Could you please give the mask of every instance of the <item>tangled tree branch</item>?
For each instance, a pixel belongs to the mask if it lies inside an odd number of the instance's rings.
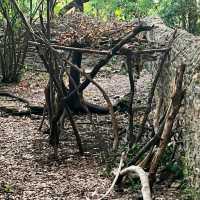
[[[139,141],[144,133],[144,128],[148,118],[150,111],[151,113],[152,102],[154,95],[155,90],[164,66],[169,56],[169,53],[174,40],[175,40],[177,31],[175,30],[170,41],[168,43],[168,50],[164,52],[164,54],[161,59],[161,61],[156,74],[153,82],[152,85],[151,89],[148,96],[147,107],[143,118],[141,127],[137,136],[136,141],[137,142]]]
[[[165,123],[163,132],[160,140],[159,147],[151,163],[151,166],[149,171],[149,175],[152,185],[155,179],[155,175],[161,158],[162,157],[168,143],[169,142],[172,135],[172,128],[176,117],[178,113],[181,106],[181,103],[185,94],[186,90],[182,88],[184,72],[185,72],[185,67],[187,67],[183,64],[184,65],[181,65],[177,71],[176,77],[175,80],[174,89],[170,105],[171,105],[166,115],[166,121]]]

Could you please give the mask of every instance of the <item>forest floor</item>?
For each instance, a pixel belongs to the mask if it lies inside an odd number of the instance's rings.
[[[75,139],[70,126],[66,120],[65,129],[65,134],[61,135],[61,142],[59,150],[59,160],[53,161],[49,158],[52,150],[48,143],[48,135],[43,133],[47,125],[45,124],[42,131],[37,131],[42,118],[38,116],[26,117],[17,117],[7,115],[0,112],[0,199],[39,200],[65,200],[98,199],[107,191],[111,184],[114,176],[109,172],[107,158],[108,154],[107,149],[112,142],[112,136],[110,117],[109,115],[75,116],[75,120],[78,126],[82,140],[85,152],[84,156],[79,155]],[[8,91],[18,96],[25,98],[33,104],[44,105],[44,96],[43,89],[47,82],[47,73],[27,71],[24,75],[22,80],[16,85],[7,85],[1,86],[1,90]],[[96,79],[108,94],[113,102],[115,102],[129,92],[129,84],[128,77],[117,72],[102,71]],[[174,183],[166,181],[160,185],[156,183],[155,190],[154,199],[159,200],[173,200],[180,199],[179,182]],[[145,70],[137,82],[135,100],[136,104],[140,105],[144,104],[147,96],[151,81],[151,77]],[[140,192],[137,186],[126,186],[123,193],[111,192],[107,199],[116,199],[120,200],[137,199]],[[106,105],[102,96],[98,90],[91,84],[83,94],[87,99],[97,104]],[[117,113],[118,124],[121,129],[127,127],[127,114],[121,113]],[[10,99],[1,97],[0,100],[0,106],[7,103],[8,106],[18,106],[21,110],[21,104]],[[140,121],[141,117],[138,113],[134,120]],[[118,161],[116,161],[116,166],[118,165]]]

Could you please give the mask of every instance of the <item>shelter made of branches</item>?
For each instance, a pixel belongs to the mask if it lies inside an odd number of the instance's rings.
[[[130,145],[136,139],[133,135],[133,113],[134,77],[133,75],[144,62],[155,60],[163,53],[170,50],[167,48],[154,48],[153,43],[147,41],[142,32],[152,30],[154,26],[149,26],[145,23],[138,20],[131,22],[104,22],[88,16],[80,12],[76,12],[65,15],[64,17],[51,19],[49,14],[45,23],[40,15],[40,24],[33,25],[31,30],[28,22],[23,19],[23,14],[21,13],[22,18],[32,38],[29,44],[35,46],[42,61],[50,76],[48,85],[45,90],[46,108],[48,112],[50,128],[50,144],[57,148],[59,141],[59,136],[62,129],[64,117],[68,116],[72,124],[79,146],[80,152],[82,149],[80,139],[76,126],[71,115],[73,112],[84,113],[94,112],[99,113],[111,113],[114,140],[112,149],[116,149],[119,141],[118,130],[115,114],[116,106],[112,104],[108,96],[101,86],[93,79],[102,67],[106,65],[110,61],[113,56],[122,56],[126,59],[127,65],[127,70],[129,75],[130,87],[129,112],[129,129]],[[108,107],[101,107],[84,101],[82,93],[91,82],[101,91],[107,103]],[[87,74],[81,66],[83,53],[102,55],[95,64],[90,74]],[[64,85],[64,76],[65,72],[68,76],[69,86]],[[83,82],[80,81],[80,73],[86,78]]]

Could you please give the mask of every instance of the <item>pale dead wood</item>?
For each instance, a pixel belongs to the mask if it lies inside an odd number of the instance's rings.
[[[137,166],[132,166],[128,167],[124,169],[120,172],[120,175],[124,176],[125,175],[129,173],[134,173],[132,172],[136,173],[139,177],[141,182],[142,187],[141,192],[142,192],[143,200],[152,200],[151,195],[150,185],[149,182],[148,175],[141,167]]]
[[[99,199],[97,200],[102,200],[106,198],[108,195],[113,189],[120,174],[121,169],[123,164],[123,162],[125,158],[125,153],[123,152],[121,156],[121,157],[118,169],[115,177],[110,187],[106,193]]]

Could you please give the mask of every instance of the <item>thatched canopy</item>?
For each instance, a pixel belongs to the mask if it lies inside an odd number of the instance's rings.
[[[66,15],[60,18],[55,19],[52,25],[53,30],[54,28],[53,34],[56,40],[59,44],[67,46],[75,46],[79,45],[79,46],[96,48],[101,49],[106,49],[110,48],[118,42],[134,29],[133,28],[137,23],[137,21],[131,22],[117,22],[119,21],[107,22],[101,21],[95,18],[86,15],[80,12],[73,12]]]

